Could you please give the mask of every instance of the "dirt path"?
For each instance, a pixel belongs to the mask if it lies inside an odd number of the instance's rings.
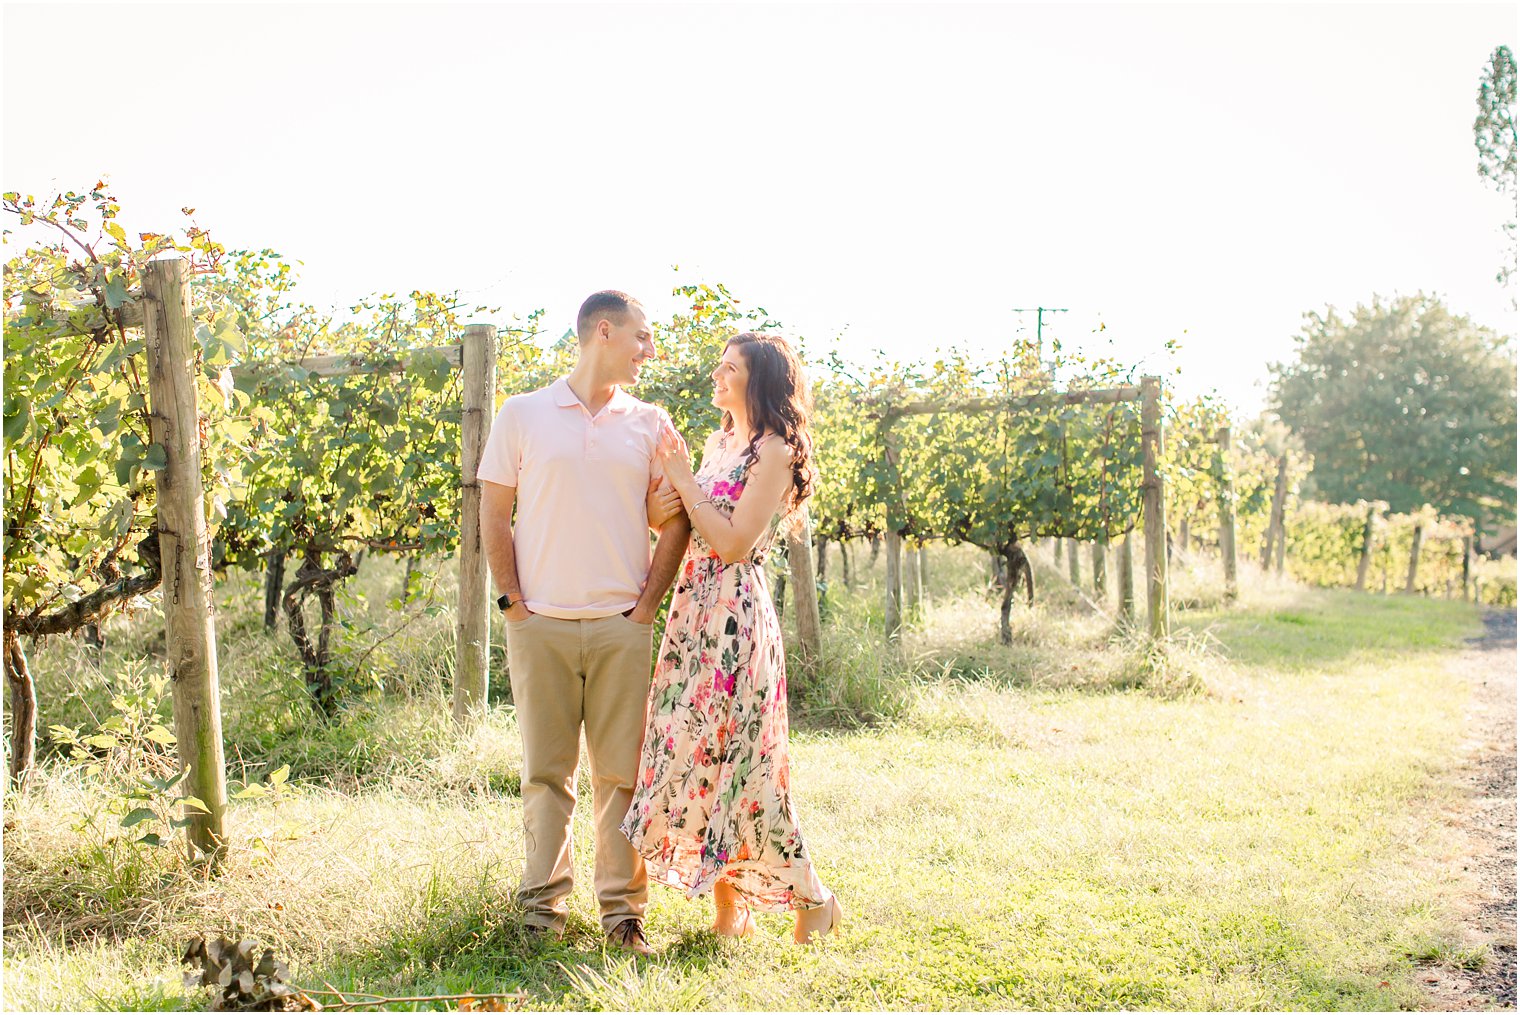
[[[1496,609],[1485,616],[1485,636],[1469,642],[1470,649],[1451,663],[1473,682],[1465,760],[1455,777],[1465,796],[1461,819],[1470,836],[1470,851],[1463,864],[1479,878],[1466,923],[1473,946],[1489,945],[1493,959],[1477,971],[1431,966],[1422,972],[1431,1008],[1438,1010],[1516,1009],[1516,612]]]

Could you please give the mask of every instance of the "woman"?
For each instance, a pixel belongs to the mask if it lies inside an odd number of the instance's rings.
[[[647,861],[652,879],[684,889],[690,898],[712,890],[716,909],[713,931],[724,936],[745,936],[755,929],[751,911],[796,911],[795,939],[801,944],[830,933],[843,919],[839,902],[821,885],[802,840],[790,794],[785,666],[780,627],[761,567],[780,521],[795,520],[814,486],[808,388],[799,360],[781,337],[746,332],[730,340],[713,375],[713,404],[724,411],[723,428],[708,437],[699,474],[693,476],[685,443],[672,428],[663,435],[659,451],[667,475],[691,519],[693,534],[675,589],[651,687],[638,787],[621,829]]]

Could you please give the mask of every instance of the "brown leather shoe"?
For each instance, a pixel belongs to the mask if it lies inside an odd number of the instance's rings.
[[[552,928],[533,924],[523,924],[521,928],[523,936],[527,941],[539,946],[545,944],[562,940],[563,933]]]
[[[644,957],[650,957],[655,953],[648,943],[641,922],[638,918],[627,918],[615,926],[607,935],[608,942],[618,948],[633,952]]]

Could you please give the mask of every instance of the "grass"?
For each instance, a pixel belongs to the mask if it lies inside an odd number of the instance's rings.
[[[449,723],[439,660],[450,616],[423,617],[389,643],[374,689],[331,727],[315,727],[301,709],[287,647],[250,621],[258,590],[229,593],[222,614],[229,750],[248,779],[288,762],[293,783],[275,797],[234,803],[230,868],[214,882],[195,878],[171,851],[135,849],[75,826],[66,816],[100,808],[109,788],[52,758],[28,793],[5,799],[5,1004],[51,1010],[204,1007],[205,998],[181,988],[176,958],[192,932],[236,931],[275,946],[301,985],[393,995],[524,989],[539,1009],[1382,1009],[1418,1006],[1417,962],[1470,968],[1487,960],[1463,941],[1455,919],[1463,874],[1441,866],[1453,832],[1422,817],[1455,755],[1467,687],[1441,663],[1480,627],[1475,609],[1456,603],[1309,590],[1252,576],[1241,603],[1226,607],[1205,574],[1185,577],[1198,608],[1177,613],[1178,646],[1163,656],[1063,588],[1053,569],[1037,560],[1042,606],[1015,610],[1014,645],[996,645],[996,607],[979,588],[985,569],[975,553],[935,550],[922,618],[893,650],[880,639],[879,564],[854,591],[830,590],[827,666],[798,692],[793,773],[803,828],[825,879],[847,906],[847,925],[821,948],[796,949],[787,918],[761,917],[759,935],[739,944],[711,936],[709,907],[654,888],[647,926],[659,957],[639,964],[603,950],[590,891],[590,814],[577,816],[579,884],[565,941],[540,947],[522,939],[510,898],[523,859],[515,778],[520,753],[510,706],[502,702],[468,732]],[[126,660],[151,648],[151,623],[117,625],[99,665],[66,643],[36,653],[45,723],[104,709],[101,698]],[[354,601],[352,613],[388,623],[383,609]],[[396,578],[367,564],[365,580],[380,588]]]

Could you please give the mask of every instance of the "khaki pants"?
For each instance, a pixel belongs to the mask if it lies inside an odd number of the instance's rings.
[[[573,884],[572,826],[581,727],[584,722],[592,775],[596,846],[594,881],[603,927],[609,931],[627,917],[642,917],[647,901],[647,877],[643,860],[619,829],[633,796],[644,732],[651,671],[652,625],[639,625],[620,615],[590,620],[563,620],[535,614],[524,621],[508,624],[507,640],[511,687],[524,749],[522,788],[526,857],[518,898],[528,924],[562,931]]]

